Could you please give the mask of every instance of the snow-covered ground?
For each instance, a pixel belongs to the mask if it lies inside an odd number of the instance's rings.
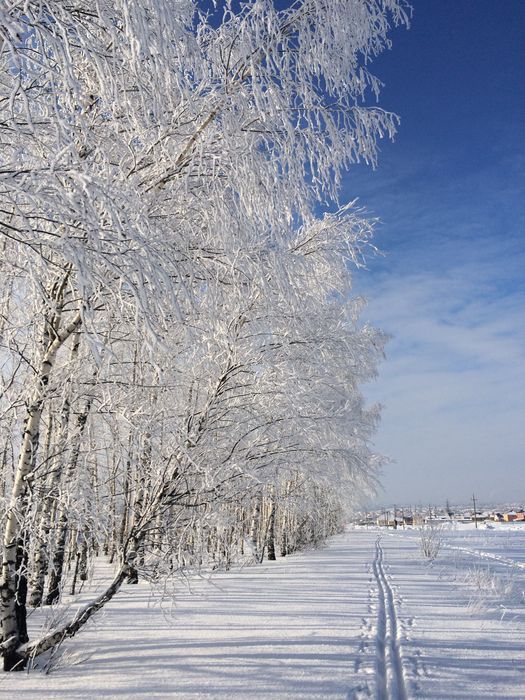
[[[220,699],[335,698],[357,699],[454,698],[524,698],[525,678],[525,527],[510,529],[446,531],[437,559],[431,563],[420,555],[420,533],[411,530],[393,532],[353,529],[331,540],[325,548],[238,571],[215,574],[211,580],[193,579],[189,589],[178,583],[174,605],[168,595],[153,594],[148,584],[126,587],[84,631],[66,643],[48,671],[0,675],[0,697],[33,700],[53,698],[216,698]]]

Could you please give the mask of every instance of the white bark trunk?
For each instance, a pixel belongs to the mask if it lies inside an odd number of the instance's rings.
[[[43,404],[46,397],[49,380],[56,358],[57,352],[71,334],[80,326],[81,317],[79,312],[60,332],[55,332],[44,353],[36,378],[34,391],[27,412],[24,432],[11,495],[7,510],[3,544],[2,576],[0,584],[1,621],[4,659],[4,666],[11,667],[10,654],[19,644],[19,631],[15,612],[16,596],[16,546],[23,520],[23,500],[28,480],[34,468],[39,442],[39,435]]]

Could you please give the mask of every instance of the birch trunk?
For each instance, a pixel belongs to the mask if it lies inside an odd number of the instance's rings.
[[[270,496],[270,509],[268,525],[267,543],[268,559],[270,561],[276,561],[275,536],[275,526],[276,506],[276,502],[274,490],[272,489]]]
[[[34,607],[41,605],[44,593],[45,578],[49,569],[49,541],[54,521],[64,458],[67,446],[71,409],[71,374],[67,380],[62,400],[62,405],[60,411],[60,421],[55,448],[56,455],[47,479],[46,492],[41,504],[39,540],[35,555],[30,584],[31,591],[30,605]],[[46,460],[49,456],[51,439],[53,430],[53,415],[50,411],[46,445]],[[79,333],[76,333],[69,360],[73,363],[77,356],[80,343]]]
[[[100,596],[80,610],[73,620],[62,627],[51,631],[51,633],[33,642],[27,643],[15,650],[17,655],[19,666],[21,667],[26,664],[28,659],[33,658],[58,645],[66,638],[74,636],[89,619],[108,602],[114,597],[129,574],[130,567],[125,562],[120,568],[112,582],[104,592]]]
[[[125,468],[123,485],[122,489],[123,493],[123,505],[122,514],[118,536],[118,544],[120,548],[122,548],[129,531],[129,524],[131,505],[130,501],[131,493],[131,476],[132,456],[131,458],[132,445],[131,434],[128,441],[128,451]]]
[[[0,498],[6,498],[8,491],[8,485],[14,472],[13,455],[13,451],[11,441],[11,437],[12,421],[10,420],[7,425],[5,432],[6,438],[4,443],[4,447],[2,451],[2,457],[0,471]]]
[[[56,481],[56,470],[52,468],[46,478],[45,490],[39,510],[38,517],[40,525],[38,530],[37,541],[31,572],[30,586],[31,592],[29,604],[33,607],[39,606],[42,601],[45,578],[48,567],[48,543],[51,526],[52,498],[53,500]],[[50,412],[45,445],[45,459],[48,463],[50,456],[51,438],[54,426],[53,415]]]
[[[147,483],[150,473],[152,453],[151,435],[148,431],[143,437],[143,442],[141,450],[140,468],[133,506],[131,521],[130,531],[136,531],[144,515],[145,501],[147,490]],[[137,567],[132,566],[128,578],[127,583],[132,584],[137,584],[139,579]],[[139,556],[137,564],[142,560]]]
[[[23,663],[16,650],[21,643],[20,624],[16,614],[16,597],[17,543],[19,539],[24,519],[24,496],[29,478],[34,470],[39,443],[40,427],[43,407],[48,391],[49,380],[56,360],[57,353],[69,336],[77,330],[81,323],[80,312],[60,331],[60,311],[58,311],[51,328],[52,333],[48,330],[49,340],[36,374],[34,390],[27,410],[22,441],[10,499],[7,509],[3,543],[2,576],[0,586],[1,607],[0,611],[3,645],[4,671],[21,670]],[[57,300],[62,298],[63,288]]]
[[[52,569],[50,574],[48,592],[45,601],[45,605],[51,605],[59,599],[62,580],[67,538],[69,525],[68,498],[64,497],[60,507],[60,513],[58,519],[58,529]],[[92,398],[89,398],[86,402],[84,409],[77,418],[76,432],[74,436],[74,441],[72,446],[70,459],[64,475],[64,480],[66,484],[70,483],[76,474],[82,439],[86,426],[92,403]]]
[[[262,491],[256,495],[252,513],[251,525],[250,526],[250,540],[255,561],[259,563],[260,553],[259,540],[261,515],[262,499]]]

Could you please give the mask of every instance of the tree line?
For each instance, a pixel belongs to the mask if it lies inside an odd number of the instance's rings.
[[[351,298],[351,272],[372,249],[373,222],[354,203],[340,204],[341,181],[352,162],[376,162],[378,138],[394,135],[398,118],[368,101],[381,84],[368,70],[369,61],[387,46],[390,23],[408,23],[403,0],[301,0],[287,4],[258,0],[242,4],[163,0],[78,2],[15,0],[0,12],[0,513],[3,532],[0,647],[6,671],[16,670],[73,634],[127,582],[172,576],[201,567],[229,567],[237,561],[272,559],[316,543],[341,528],[347,504],[376,488],[381,459],[369,448],[379,411],[365,406],[359,385],[374,376],[385,345],[382,333],[359,321],[362,300]],[[75,594],[102,554],[115,565],[115,576],[104,592],[61,626],[31,641],[27,632],[27,608],[56,604],[64,593]]]

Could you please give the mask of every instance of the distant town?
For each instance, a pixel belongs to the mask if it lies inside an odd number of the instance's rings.
[[[474,497],[470,505],[456,505],[452,506],[447,502],[445,506],[436,506],[432,505],[422,506],[400,506],[395,504],[388,506],[371,508],[356,512],[353,522],[360,525],[379,526],[395,528],[410,526],[419,526],[427,524],[465,523],[484,524],[510,522],[525,525],[525,513],[523,507],[516,504],[510,505],[481,507],[477,505]]]

